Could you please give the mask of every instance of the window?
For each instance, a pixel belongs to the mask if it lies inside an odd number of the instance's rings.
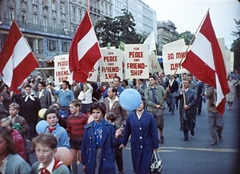
[[[62,29],[65,29],[66,27],[66,22],[65,21],[61,21]]]
[[[73,14],[73,20],[76,21],[76,8],[74,6],[72,10]]]
[[[25,37],[28,42],[29,45],[34,53],[39,54],[43,54],[43,39],[29,37]]]
[[[27,20],[27,15],[25,11],[22,11],[22,22],[26,22]]]
[[[70,42],[63,41],[62,44],[62,52],[64,53],[68,53],[69,51],[70,46]]]
[[[65,13],[65,4],[66,3],[62,2],[60,4],[60,11],[63,13]]]
[[[46,27],[48,26],[47,19],[47,17],[43,17],[43,26]]]
[[[83,10],[79,9],[79,19],[81,22],[82,18],[82,11]]]
[[[33,25],[36,26],[37,26],[38,23],[37,16],[35,13],[33,16]]]
[[[57,42],[58,44],[57,40],[48,40],[48,51],[51,52],[55,52],[56,54],[57,50]]]
[[[14,11],[13,10],[9,12],[9,17],[10,21],[13,21],[14,19]]]
[[[53,29],[55,30],[57,28],[56,25],[57,27],[56,23],[56,19],[53,19]]]
[[[52,0],[52,10],[56,10],[56,0]]]
[[[37,4],[37,0],[32,0],[32,4]]]

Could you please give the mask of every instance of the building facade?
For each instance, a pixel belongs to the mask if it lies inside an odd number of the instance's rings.
[[[144,35],[149,35],[153,30],[155,35],[155,40],[157,40],[157,16],[156,11],[149,7],[147,4],[140,0],[113,0],[113,7],[114,5],[113,12],[113,17],[122,15],[122,13],[121,9],[126,9],[130,12],[131,12],[134,18],[136,26],[136,31]]]
[[[177,38],[179,34],[176,30],[177,28],[174,23],[168,20],[166,21],[159,21],[157,24],[157,37],[158,49],[161,50],[162,50],[164,44],[171,42],[177,39]]]
[[[28,42],[34,54],[38,60],[42,69],[45,71],[47,75],[53,75],[54,59],[56,55],[68,54],[73,36],[88,7],[87,0],[0,0],[0,52],[8,34],[12,22],[14,19],[17,23],[24,36]],[[98,20],[102,19],[106,16],[112,16],[112,5],[111,0],[93,0],[90,6],[90,16],[94,26]],[[41,68],[37,68],[37,72]]]

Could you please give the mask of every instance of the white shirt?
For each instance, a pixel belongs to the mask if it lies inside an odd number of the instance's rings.
[[[39,92],[39,97],[38,95],[39,99],[40,99],[43,94],[44,89]]]
[[[85,104],[89,104],[92,103],[92,97],[93,89],[91,85],[87,83],[88,88],[89,89],[84,92],[85,91],[81,91],[78,97],[79,100],[81,100],[81,103]]]
[[[115,101],[119,101],[118,96],[117,98],[117,95],[113,101],[109,98],[108,97],[109,103],[109,105],[110,111]]]
[[[46,168],[50,173],[52,173],[55,160],[53,157],[51,162]],[[38,168],[39,170],[39,172],[41,168],[44,168],[43,164],[41,163],[40,163]],[[40,174],[41,172],[38,173]]]
[[[0,172],[4,174],[6,170],[6,165],[8,160],[8,156],[1,162],[3,163],[1,167],[0,165]]]

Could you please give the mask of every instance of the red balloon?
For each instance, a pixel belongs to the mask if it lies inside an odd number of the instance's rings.
[[[73,156],[71,152],[68,148],[64,147],[59,147],[54,155],[54,157],[58,159],[59,160],[60,160],[67,166],[71,164],[73,160]]]

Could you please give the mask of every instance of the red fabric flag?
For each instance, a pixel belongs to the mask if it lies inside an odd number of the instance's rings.
[[[5,84],[9,86],[12,91],[19,94],[19,90],[17,89],[22,83],[31,73],[37,66],[38,68],[38,63],[29,46],[21,32],[18,27],[16,22],[14,21],[13,21],[8,35],[2,50],[0,54],[0,73],[3,77],[3,80]]]
[[[69,66],[70,72],[73,72],[73,80],[75,80],[79,82],[86,82],[87,78],[88,78],[88,74],[92,69],[96,62],[101,58],[101,54],[96,35],[89,16],[88,12],[87,11],[80,25],[77,30],[72,42],[69,54]]]
[[[223,57],[211,22],[210,16],[208,12],[204,22],[197,36],[192,45],[191,50],[187,53],[186,58],[182,65],[184,67],[196,77],[205,83],[215,88],[217,92],[216,100],[217,109],[220,114],[223,114],[225,109],[225,95],[229,93],[230,91],[228,86],[225,67]]]

